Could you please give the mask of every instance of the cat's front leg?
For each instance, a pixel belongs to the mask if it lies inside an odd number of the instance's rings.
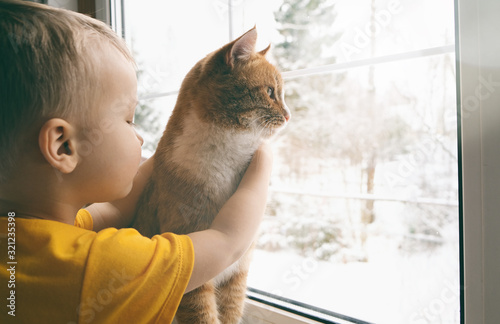
[[[217,284],[217,303],[219,315],[219,319],[222,324],[236,324],[240,323],[243,316],[247,287],[247,278],[252,252],[250,248],[245,255],[238,261],[238,269],[231,274],[228,279]]]
[[[214,284],[211,280],[198,288],[184,295],[176,313],[176,319],[178,324],[221,324],[218,318],[218,313],[217,309]]]
[[[224,324],[239,324],[243,316],[246,294],[246,290],[247,272],[238,272],[228,280],[228,281],[218,288],[217,300],[220,322]]]

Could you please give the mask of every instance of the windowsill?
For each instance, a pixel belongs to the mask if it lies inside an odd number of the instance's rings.
[[[278,296],[249,287],[247,291],[246,308],[243,323],[262,323],[285,324],[291,323],[294,324],[307,323],[352,324],[372,324],[372,323],[331,311],[302,303],[297,301],[288,299],[284,297]]]
[[[270,324],[312,324],[321,323],[316,321],[294,314],[290,312],[279,309],[247,298],[245,308],[245,314],[243,318],[243,323],[248,323],[257,324],[261,323]],[[341,323],[348,323],[346,322],[338,322]]]
[[[357,323],[359,322],[347,321],[335,318],[329,321],[317,321],[292,313],[292,312],[268,305],[264,303],[247,298],[245,302],[245,310],[243,318],[241,322],[243,323],[256,324],[318,324],[323,323],[350,324]],[[175,318],[172,324],[177,324]]]

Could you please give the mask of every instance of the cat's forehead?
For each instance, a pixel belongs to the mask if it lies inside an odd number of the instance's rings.
[[[278,71],[274,65],[273,65],[264,58],[260,58],[255,60],[247,65],[246,69],[244,69],[248,71],[242,71],[244,74],[253,76],[252,80],[248,81],[261,82],[276,84],[281,84],[282,82],[281,74]]]
[[[282,78],[280,73],[275,66],[270,63],[266,60],[267,66],[268,64],[268,69],[267,69],[270,75],[269,77],[272,77],[277,84],[283,83],[282,82]]]
[[[274,68],[272,72],[273,72],[271,76],[273,79],[276,85],[277,85],[279,89],[283,83],[283,80],[281,75],[276,68],[275,69],[273,65],[273,69]]]

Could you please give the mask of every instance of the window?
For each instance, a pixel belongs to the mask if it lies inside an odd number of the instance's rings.
[[[460,323],[459,211],[454,14],[454,3],[449,0],[430,1],[388,0],[350,1],[279,0],[271,1],[212,1],[166,2],[149,0],[141,2],[125,1],[125,35],[139,66],[138,76],[140,105],[135,120],[143,127],[146,155],[152,153],[175,103],[177,90],[185,74],[199,59],[257,24],[260,48],[273,44],[271,59],[282,71],[286,84],[286,101],[292,112],[292,122],[276,141],[275,160],[270,198],[249,277],[250,295],[257,299],[291,300],[300,306],[353,322],[394,323]]]
[[[461,323],[499,323],[498,303],[500,260],[497,255],[500,244],[498,210],[500,210],[498,166],[500,162],[500,147],[497,143],[500,138],[500,103],[498,58],[500,54],[497,32],[500,28],[500,22],[497,18],[500,8],[500,2],[493,0],[455,0],[457,64],[456,79],[460,121],[459,156],[460,172],[458,176],[460,201],[459,210],[462,214],[460,230],[462,234],[460,255],[461,261]],[[250,7],[242,0],[214,0],[209,6],[192,0],[190,9],[176,5],[163,5],[158,1],[144,2],[140,7],[127,0],[115,1],[95,0],[95,16],[111,25],[121,35],[125,24],[129,45],[135,38],[146,44],[134,46],[142,58],[140,64],[143,87],[140,91],[144,119],[148,117],[148,113],[165,117],[174,103],[176,90],[160,84],[179,80],[183,74],[172,77],[171,71],[177,68],[170,63],[169,69],[153,60],[158,50],[167,47],[163,37],[177,38],[171,34],[160,34],[159,27],[181,32],[192,20],[209,22],[200,31],[202,36],[210,35],[215,43],[220,36],[223,44],[224,32],[230,40],[237,34],[234,28],[253,19],[272,36],[276,10],[281,2],[272,2],[268,5],[259,2],[257,7]],[[393,53],[394,47],[385,46],[380,50],[389,50],[377,56],[367,55],[370,42],[362,34],[367,25],[360,16],[343,14],[347,25],[351,19],[353,28],[344,28],[345,35],[351,33],[351,43],[345,42],[343,49],[344,53],[353,58],[351,62],[341,61],[319,66],[310,66],[298,71],[285,71],[288,79],[312,77],[316,74],[332,74],[364,67],[411,59],[415,61],[440,55],[453,55],[451,43],[435,42],[436,38],[428,37],[425,45],[415,39],[408,44],[417,46]],[[247,323],[313,323],[304,317],[293,315],[307,313],[322,323],[327,316],[335,323],[365,323],[356,317],[363,305],[359,305],[352,317],[322,309],[253,289],[248,293],[254,300],[263,300],[265,304],[249,300],[247,304]],[[444,308],[444,304],[451,300],[452,289],[444,289],[429,304],[421,303],[421,314],[407,320],[414,323],[431,323],[433,314]],[[387,5],[390,15],[380,7],[373,7],[373,21],[383,28],[373,27],[373,33],[379,33],[391,25],[392,17],[399,7],[406,8],[410,1],[388,1],[377,5]],[[451,19],[450,11],[433,10],[446,2],[423,1],[410,5],[410,9],[425,8],[426,14],[439,17],[446,26],[450,25],[444,18]],[[48,0],[49,5],[74,10],[79,6],[75,0],[61,1]],[[427,19],[413,19],[419,33],[430,29]],[[169,47],[167,54],[175,55],[179,63],[188,50]],[[189,53],[206,49],[199,44],[207,37],[195,37]],[[164,20],[166,9],[185,19]],[[303,270],[315,268],[313,261],[306,259],[302,266]],[[351,10],[362,6],[360,1],[351,3]],[[299,279],[307,272],[295,270]],[[148,141],[154,144],[155,136],[149,135]],[[397,31],[398,27],[395,23],[388,30]],[[454,207],[449,198],[444,206]],[[191,13],[205,9],[204,15]],[[357,199],[361,200],[369,197],[360,194]],[[379,205],[384,199],[378,199],[373,205]],[[334,290],[332,294],[341,295],[342,291]],[[394,312],[395,308],[390,305],[388,312]],[[384,37],[383,33],[376,37],[381,41]],[[399,202],[393,198],[386,202]],[[361,286],[359,296],[365,292]],[[159,60],[164,64],[168,64],[167,60]],[[352,193],[348,199],[356,199]],[[214,49],[210,43],[207,50]],[[435,199],[427,202],[437,203]],[[352,291],[358,287],[349,287]]]

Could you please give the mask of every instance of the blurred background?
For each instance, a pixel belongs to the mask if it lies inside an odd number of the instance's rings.
[[[154,151],[176,101],[177,92],[184,76],[197,61],[256,25],[259,33],[258,50],[272,45],[268,57],[281,71],[285,80],[285,99],[292,112],[291,122],[275,141],[275,162],[267,211],[257,243],[249,279],[250,287],[319,308],[376,323],[459,323],[459,242],[457,134],[454,9],[452,0],[337,0],[210,0],[170,1],[150,0],[138,1],[124,0],[123,5],[123,32],[138,65],[139,100],[135,121],[145,141],[144,154],[149,157]]]

